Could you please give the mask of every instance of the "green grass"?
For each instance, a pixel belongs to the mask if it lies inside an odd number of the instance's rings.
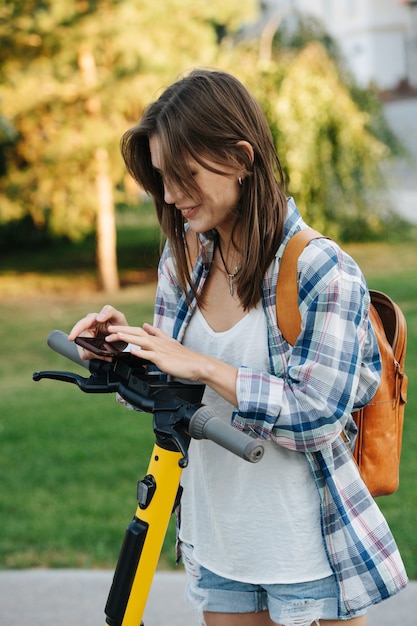
[[[74,386],[47,380],[32,382],[32,372],[41,369],[74,369],[85,376],[85,370],[72,365],[46,347],[45,338],[51,329],[58,327],[68,331],[76,318],[99,303],[83,301],[76,303],[60,298],[45,298],[41,301],[33,299],[3,301],[0,306],[1,329],[0,336],[4,358],[0,365],[1,408],[0,427],[0,517],[3,523],[0,538],[0,566],[5,567],[61,566],[72,567],[114,567],[125,529],[136,508],[136,481],[145,475],[154,440],[151,416],[126,410],[117,403],[113,395],[84,395]],[[140,302],[142,290],[135,290],[131,303],[125,293],[118,303],[133,318],[139,322],[152,319],[152,289],[146,287],[144,301]],[[164,551],[163,563],[172,565],[173,551],[169,548]],[[169,532],[172,546],[173,529]]]
[[[70,292],[54,294],[45,290],[38,294],[32,290],[0,299],[0,336],[2,355],[0,362],[0,517],[2,524],[0,536],[0,567],[20,568],[25,567],[114,567],[126,527],[136,508],[136,482],[145,474],[154,440],[151,416],[125,410],[110,396],[82,394],[75,386],[45,380],[34,383],[31,372],[41,369],[72,369],[70,363],[47,348],[44,340],[51,329],[58,328],[68,332],[74,322],[87,312],[98,309],[108,299],[97,293],[75,295],[79,277]],[[402,306],[408,321],[407,371],[409,378],[409,400],[406,410],[400,487],[397,493],[378,501],[391,526],[411,577],[417,579],[417,535],[415,531],[417,504],[416,476],[417,472],[417,422],[414,418],[417,411],[417,258],[415,244],[392,246],[375,244],[348,248],[364,269],[370,287],[385,290]],[[126,314],[137,325],[152,318],[154,285],[124,289],[112,302]],[[161,561],[161,567],[172,567],[174,558],[174,528],[171,522]]]

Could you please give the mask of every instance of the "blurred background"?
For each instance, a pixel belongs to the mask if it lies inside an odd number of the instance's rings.
[[[114,567],[125,526],[135,510],[135,482],[145,472],[153,440],[151,418],[127,412],[108,397],[84,397],[74,388],[51,382],[32,383],[31,374],[36,369],[66,369],[69,365],[45,347],[46,334],[56,326],[67,332],[78,318],[109,301],[125,311],[135,325],[151,319],[161,237],[150,201],[125,173],[119,150],[120,135],[139,120],[146,105],[179,76],[197,66],[221,68],[238,76],[260,102],[267,117],[287,179],[287,187],[309,224],[339,241],[359,262],[371,287],[383,289],[400,304],[407,316],[409,334],[407,368],[410,380],[400,490],[380,502],[398,541],[411,576],[417,579],[417,540],[414,527],[417,501],[415,456],[417,429],[411,418],[417,407],[414,382],[417,375],[417,3],[397,0],[158,0],[0,0],[0,337],[2,346],[0,364],[0,517],[0,567]],[[174,530],[170,529],[160,566],[172,567]]]

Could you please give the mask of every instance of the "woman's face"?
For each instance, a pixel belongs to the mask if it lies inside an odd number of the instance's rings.
[[[222,167],[223,175],[218,174],[207,169],[190,157],[188,162],[189,168],[199,189],[199,194],[188,195],[192,192],[186,192],[165,178],[162,165],[160,142],[157,135],[152,135],[149,141],[152,165],[161,175],[164,187],[164,198],[166,203],[174,205],[188,222],[192,230],[198,233],[205,232],[215,228],[224,237],[230,236],[236,217],[234,210],[238,202],[240,191],[238,180],[242,170],[229,167]],[[207,161],[208,164],[219,169],[217,164]]]

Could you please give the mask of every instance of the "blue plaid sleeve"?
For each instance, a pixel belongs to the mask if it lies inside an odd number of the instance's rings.
[[[176,277],[173,260],[170,251],[169,243],[166,242],[159,262],[158,271],[158,282],[155,300],[154,313],[154,318],[153,322],[156,327],[160,328],[169,335],[173,335],[173,329],[177,315],[178,302],[181,297],[181,292]]]
[[[354,407],[365,404],[373,397],[379,381],[380,365],[378,347],[368,319],[369,293],[362,275],[356,263],[331,241],[321,239],[311,243],[301,254],[298,265],[299,293],[299,306],[302,319],[301,333],[291,350],[288,345],[286,365],[282,367],[279,355],[284,352],[282,336],[278,333],[282,345],[270,346],[273,362],[277,365],[273,374],[255,371],[244,366],[239,369],[237,383],[238,410],[233,417],[233,425],[242,430],[248,430],[265,439],[270,438],[280,445],[294,450],[314,452],[334,441],[346,424]]]

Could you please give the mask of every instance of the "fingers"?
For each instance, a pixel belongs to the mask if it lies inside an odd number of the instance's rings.
[[[76,323],[68,335],[68,340],[72,341],[79,335],[83,334],[87,334],[93,337],[96,333],[96,330],[99,322],[97,322],[97,313],[90,313]]]
[[[179,342],[160,329],[145,323],[143,327],[136,327],[113,325],[108,325],[108,330],[111,334],[106,339],[111,341],[122,340],[128,343],[130,351],[133,355],[152,363],[161,371],[167,374],[178,378],[190,380],[195,382],[199,380],[199,373],[196,369],[197,358],[197,354],[191,351],[185,347]]]
[[[146,323],[143,325],[143,329],[149,334],[155,336],[157,336],[162,334],[162,331],[159,329],[147,323]]]
[[[108,328],[109,335],[107,336],[107,340],[111,342],[117,340],[121,340],[138,345],[139,345],[138,341],[148,336],[148,333],[139,327],[132,327],[124,325],[109,325]]]
[[[119,311],[110,305],[105,305],[97,316],[97,320],[99,323],[106,324],[106,331],[108,325],[112,324],[123,325],[127,325],[127,320],[123,313]]]
[[[76,323],[68,335],[68,340],[73,341],[75,337],[82,334],[91,336],[106,335],[109,333],[108,328],[109,324],[127,325],[127,320],[123,313],[122,313],[110,305],[105,305],[99,313],[90,313]]]
[[[162,337],[169,339],[167,335],[157,328],[146,323],[141,327],[134,327],[123,325],[116,325],[112,324],[108,326],[108,332],[112,334],[107,337],[108,341],[121,340],[127,341],[130,343],[135,343],[140,340],[151,337]],[[137,345],[142,345],[138,343]]]

